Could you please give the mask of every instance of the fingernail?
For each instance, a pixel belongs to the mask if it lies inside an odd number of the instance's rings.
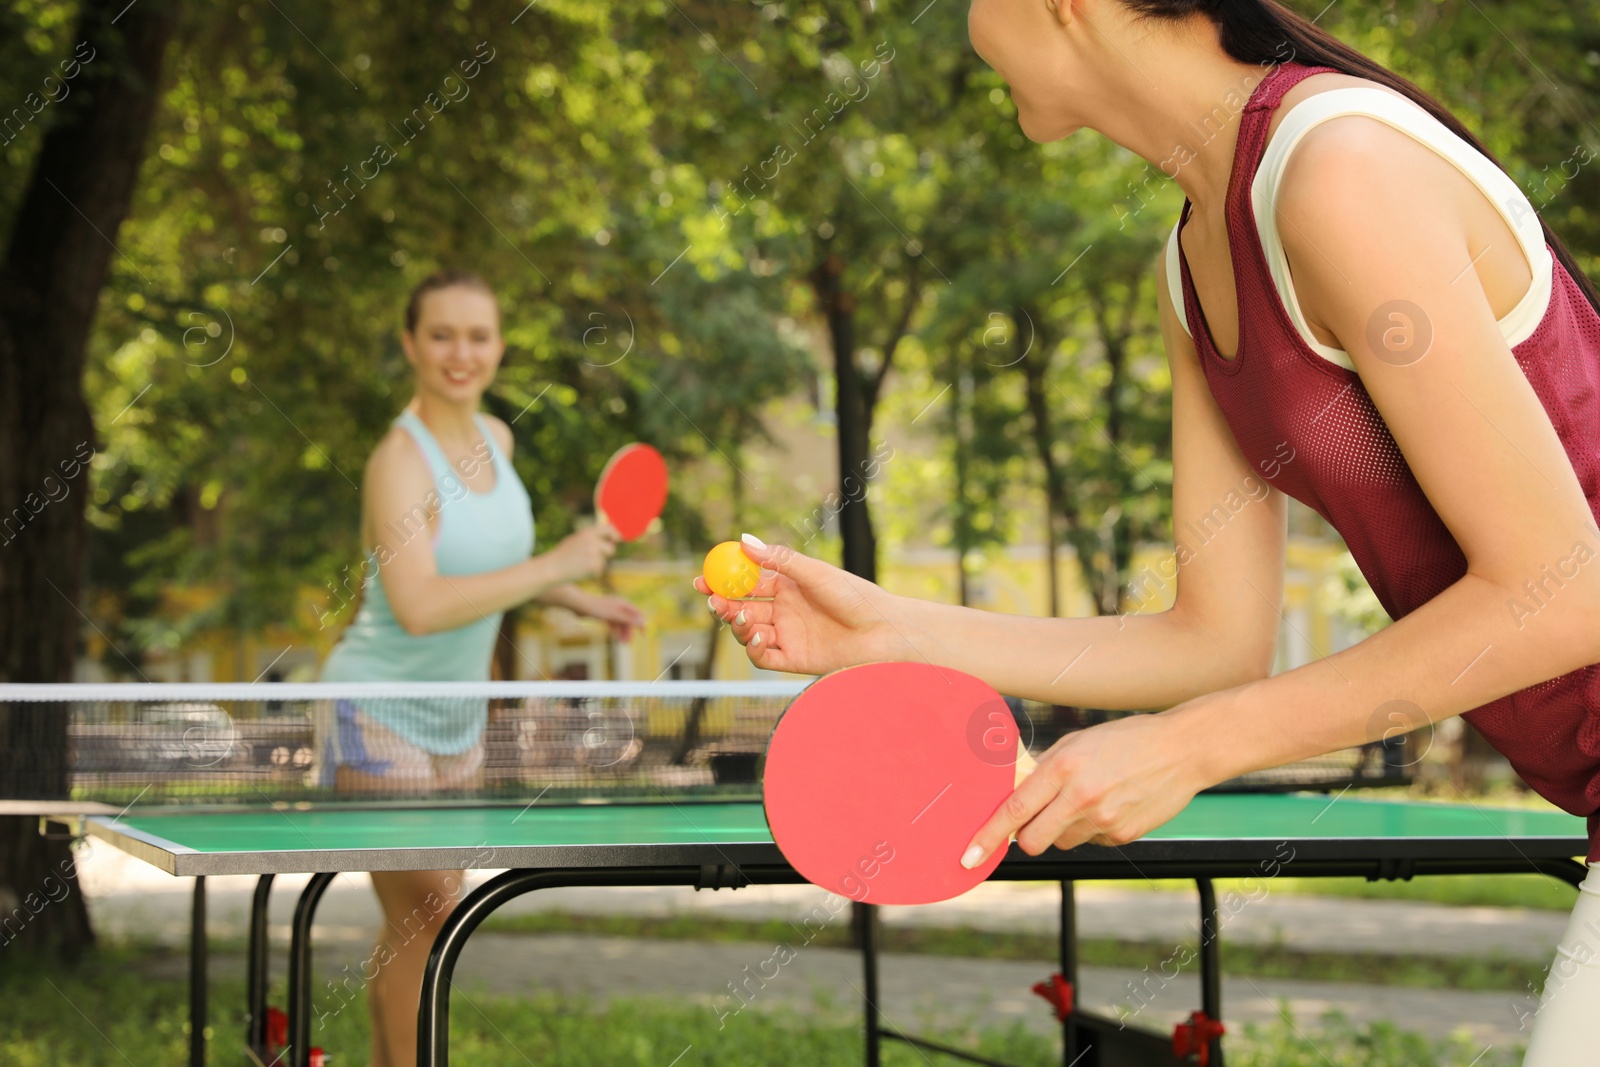
[[[740,540],[745,544],[758,549],[763,549],[767,547],[764,542],[751,533],[743,533]]]
[[[713,614],[717,613],[713,598],[708,595],[707,600],[708,610]]]
[[[762,639],[762,635],[757,632],[749,643],[753,647],[759,645]]]
[[[736,624],[743,625],[746,621],[746,611],[741,610],[736,617],[735,622]]]
[[[982,847],[978,845],[971,845],[961,859],[961,865],[967,869],[971,869],[978,865],[982,860],[984,856],[984,851]]]

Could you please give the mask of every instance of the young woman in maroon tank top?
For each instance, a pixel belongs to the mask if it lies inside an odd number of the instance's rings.
[[[1198,549],[1179,544],[1176,604],[1165,612],[1109,618],[1047,619],[1007,616],[901,598],[817,560],[747,537],[747,550],[770,574],[751,602],[709,598],[760,667],[814,674],[874,659],[928,660],[979,675],[1001,691],[1063,705],[1168,710],[1112,722],[1064,737],[971,844],[969,866],[1015,835],[1024,851],[1129,842],[1170,819],[1200,790],[1238,775],[1372,741],[1395,731],[1466,714],[1542,795],[1589,820],[1594,861],[1600,790],[1600,330],[1594,291],[1554,234],[1534,232],[1537,260],[1511,230],[1519,219],[1456,163],[1401,129],[1359,114],[1330,118],[1304,132],[1280,174],[1274,219],[1303,325],[1297,325],[1275,283],[1252,206],[1252,184],[1271,138],[1290,109],[1323,93],[1356,86],[1409,99],[1480,153],[1473,135],[1428,96],[1270,0],[975,0],[969,18],[973,47],[1009,83],[1023,133],[1042,143],[1092,128],[1167,171],[1187,194],[1181,233],[1181,307],[1159,286],[1164,333],[1173,375],[1174,528],[1200,524],[1228,497],[1252,500]],[[1314,507],[1338,528],[1395,622],[1354,647],[1296,669],[1271,676],[1283,585],[1286,494]],[[1600,925],[1600,871],[1593,866],[1537,1015],[1526,1063],[1543,1067],[1590,1061],[1589,1020],[1600,1001],[1600,955],[1584,949],[1584,924]],[[1513,343],[1505,327],[1537,285],[1550,294],[1541,316]]]

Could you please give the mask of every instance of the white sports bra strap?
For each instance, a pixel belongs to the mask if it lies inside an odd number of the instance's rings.
[[[1276,222],[1276,195],[1292,151],[1311,128],[1331,118],[1358,114],[1379,120],[1425,145],[1454,165],[1477,186],[1501,214],[1522,248],[1534,280],[1519,304],[1499,322],[1508,345],[1518,344],[1536,329],[1548,305],[1552,284],[1552,259],[1536,213],[1518,185],[1482,154],[1414,102],[1377,88],[1353,87],[1326,91],[1304,99],[1285,114],[1267,146],[1252,186],[1252,203],[1265,259],[1281,298],[1298,333],[1311,349],[1343,367],[1354,369],[1347,353],[1316,341],[1299,304]]]
[[[1534,280],[1520,302],[1498,323],[1508,345],[1515,346],[1532,334],[1544,317],[1552,289],[1553,262],[1537,214],[1518,185],[1481,153],[1413,102],[1376,88],[1354,87],[1331,90],[1308,97],[1285,112],[1264,153],[1251,188],[1252,204],[1264,256],[1282,301],[1297,332],[1310,349],[1342,367],[1354,369],[1346,351],[1317,342],[1300,307],[1276,222],[1276,196],[1292,151],[1309,130],[1326,120],[1347,115],[1361,115],[1377,119],[1422,143],[1453,164],[1477,186],[1501,214],[1521,246]],[[1185,329],[1190,331],[1183,299],[1176,225],[1167,243],[1165,271],[1172,300]]]

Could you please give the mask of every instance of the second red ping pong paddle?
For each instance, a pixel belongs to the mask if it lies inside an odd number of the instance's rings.
[[[646,444],[636,443],[625,446],[612,455],[600,474],[595,491],[595,508],[597,516],[612,526],[623,541],[637,540],[650,532],[666,503],[668,492],[668,471],[664,459],[657,450]]]
[[[811,883],[860,902],[879,904],[928,904],[958,896],[986,880],[1006,854],[1001,848],[970,871],[959,864],[971,838],[1033,767],[1007,704],[993,688],[967,673],[920,663],[890,662],[850,667],[819,678],[794,699],[776,724],[767,753],[763,786],[765,811],[775,841],[791,865]]]

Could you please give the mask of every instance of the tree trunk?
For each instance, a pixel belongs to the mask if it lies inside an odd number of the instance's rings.
[[[855,356],[854,322],[855,298],[841,291],[842,259],[831,254],[813,273],[812,279],[828,321],[834,356],[836,387],[836,423],[840,480],[840,524],[844,570],[876,582],[876,545],[866,495],[871,414]],[[852,945],[858,947],[864,946],[870,923],[875,922],[875,912],[870,906],[858,902],[852,903]]]
[[[0,682],[69,682],[83,622],[78,606],[85,549],[84,499],[95,438],[82,383],[89,333],[119,228],[129,208],[158,96],[163,56],[176,22],[176,4],[152,0],[129,7],[124,0],[83,0],[73,56],[82,66],[81,83],[44,134],[0,267],[0,541]],[[43,840],[31,819],[0,819],[0,919],[27,916],[20,928],[9,922],[0,937],[71,959],[94,941],[65,842]],[[0,797],[67,797],[67,723],[59,708],[0,704]],[[48,880],[65,878],[69,892],[59,902],[31,911]]]
[[[1055,513],[1048,499],[1044,517],[1045,537],[1045,566],[1047,570],[1047,581],[1048,617],[1060,617],[1059,570],[1059,539],[1057,534]]]
[[[1107,550],[1109,571],[1103,584],[1105,592],[1102,614],[1113,615],[1120,612],[1132,555],[1132,540],[1127,534],[1129,525],[1125,510],[1119,508],[1107,524]],[[1114,454],[1121,459],[1124,435],[1123,414],[1120,407],[1120,398],[1126,373],[1126,337],[1107,333],[1104,338],[1107,361],[1110,373],[1103,395],[1106,414],[1106,437]]]
[[[967,457],[968,451],[967,412],[970,401],[971,375],[957,367],[955,371],[958,382],[953,423],[955,449],[953,454],[954,478],[953,541],[956,553],[958,600],[961,607],[970,606],[970,592],[967,568],[967,557],[973,539],[968,496]]]
[[[694,751],[701,743],[708,697],[694,697],[686,716],[684,729],[672,761],[674,765],[685,765]],[[706,653],[696,675],[699,681],[709,681],[714,677],[715,663],[720,641],[721,621],[716,615],[710,615],[706,640]]]
[[[707,700],[703,697],[694,699],[687,715],[683,733],[672,761],[674,765],[684,765],[701,740]],[[733,528],[740,529],[744,528],[744,481],[740,471],[737,452],[728,462],[729,487]],[[709,615],[706,639],[706,651],[697,674],[698,680],[709,681],[715,677],[715,668],[722,622],[716,615]]]
[[[843,546],[843,569],[872,581],[876,580],[876,547],[866,493],[870,459],[870,415],[861,374],[856,362],[854,328],[855,298],[841,289],[842,259],[831,254],[811,275],[823,310],[827,316],[834,357],[836,388],[836,426],[838,442],[839,492],[839,520]]]
[[[1064,478],[1053,454],[1053,430],[1049,414],[1049,402],[1045,391],[1050,346],[1045,344],[1041,355],[1036,357],[1029,353],[1018,361],[1023,372],[1026,402],[1030,417],[1030,429],[1036,452],[1044,472],[1044,486],[1046,499],[1045,534],[1049,617],[1060,616],[1060,596],[1057,560],[1057,516],[1066,515],[1068,502]],[[1014,312],[1014,319],[1024,317],[1033,322],[1039,319],[1019,307]]]

